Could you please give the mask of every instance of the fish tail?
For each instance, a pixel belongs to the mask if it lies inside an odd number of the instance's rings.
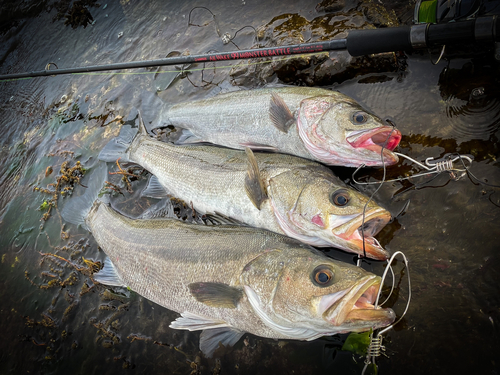
[[[100,203],[108,203],[109,199],[107,195],[106,195],[99,199],[99,195],[103,185],[107,177],[107,168],[105,164],[100,163],[93,172],[90,173],[87,180],[87,187],[84,192],[84,193],[78,196],[72,195],[65,204],[61,212],[62,218],[66,221],[76,225],[81,225],[84,229],[89,230],[85,220],[92,209],[96,209]]]
[[[148,136],[148,133],[144,123],[140,112],[138,113],[139,119],[139,128],[137,129],[130,127],[132,126],[125,125],[121,128],[120,133],[117,137],[111,140],[100,152],[98,158],[103,161],[108,162],[114,162],[119,159],[123,162],[132,162],[129,158],[129,153],[131,146],[134,142],[137,139],[144,136]]]

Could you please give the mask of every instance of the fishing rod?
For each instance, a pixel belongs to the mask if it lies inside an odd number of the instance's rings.
[[[7,80],[34,77],[116,70],[142,68],[183,64],[281,56],[323,52],[338,50],[347,50],[351,56],[358,56],[378,53],[400,51],[410,52],[415,50],[452,45],[477,44],[484,45],[494,43],[495,47],[495,58],[500,61],[500,22],[497,15],[480,17],[465,21],[436,24],[428,23],[390,28],[351,30],[346,38],[327,41],[276,47],[272,47],[206,54],[177,56],[154,60],[149,60],[61,69],[49,69],[51,64],[46,65],[46,70],[0,75],[0,80]]]

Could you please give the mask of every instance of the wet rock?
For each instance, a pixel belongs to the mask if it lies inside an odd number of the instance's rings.
[[[361,3],[360,8],[368,21],[373,25],[377,27],[394,27],[399,26],[399,22],[394,10],[388,11],[384,6],[380,4],[370,2]]]
[[[319,12],[336,12],[342,10],[345,6],[345,1],[343,0],[325,0],[316,5],[316,11]]]
[[[80,26],[86,27],[87,25],[92,23],[94,19],[93,18],[89,10],[90,7],[97,7],[101,6],[95,2],[98,0],[80,0],[73,2],[70,0],[60,0],[62,1],[55,2],[54,5],[58,12],[56,16],[54,17],[54,21],[57,20],[65,19],[65,25],[70,25],[74,29]]]

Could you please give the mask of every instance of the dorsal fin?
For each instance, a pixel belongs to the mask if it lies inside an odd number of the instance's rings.
[[[245,151],[247,155],[249,163],[245,180],[245,190],[248,196],[256,208],[260,210],[261,205],[268,197],[261,178],[256,158],[251,149],[247,147]]]
[[[271,121],[276,128],[282,132],[287,133],[291,125],[294,125],[295,119],[289,108],[281,97],[275,93],[271,93],[271,97],[269,113]]]

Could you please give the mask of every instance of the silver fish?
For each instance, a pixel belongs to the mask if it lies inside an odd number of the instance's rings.
[[[332,165],[357,167],[363,164],[367,166],[381,166],[382,145],[385,166],[398,163],[398,157],[392,152],[397,146],[401,138],[401,133],[392,127],[384,124],[381,119],[369,113],[351,98],[339,92],[317,88],[295,87],[280,87],[251,90],[244,90],[220,94],[208,99],[178,104],[164,110],[161,116],[162,121],[180,128],[188,129],[195,137],[187,137],[182,143],[198,142],[202,141],[237,149],[248,147],[254,150],[264,150],[290,154]]]
[[[139,133],[129,127],[123,127],[121,136],[107,145],[100,154],[100,160],[115,161],[119,158],[139,164],[154,175],[145,194],[154,197],[174,196],[192,205],[196,211],[205,214],[218,214],[252,226],[266,229],[295,238],[305,243],[322,247],[331,246],[363,255],[363,230],[366,256],[376,259],[386,259],[389,255],[374,237],[390,219],[390,213],[357,191],[344,185],[329,169],[315,162],[283,154],[246,152],[211,146],[177,146],[156,140],[148,135],[141,118]],[[365,217],[363,222],[363,211],[366,205]]]
[[[189,224],[173,219],[131,219],[116,212],[108,205],[97,199],[83,221],[108,257],[102,270],[93,276],[96,281],[105,285],[125,286],[155,303],[182,314],[169,326],[176,329],[203,330],[200,339],[200,349],[209,357],[221,343],[226,346],[235,344],[245,332],[269,338],[312,340],[322,336],[352,331],[357,332],[385,326],[393,322],[396,314],[389,308],[374,308],[373,304],[380,288],[381,278],[358,267],[334,260],[295,240],[267,231],[243,226],[209,226]],[[72,210],[63,210],[63,217],[77,224],[82,217],[72,204]],[[77,212],[76,219],[70,215]]]

